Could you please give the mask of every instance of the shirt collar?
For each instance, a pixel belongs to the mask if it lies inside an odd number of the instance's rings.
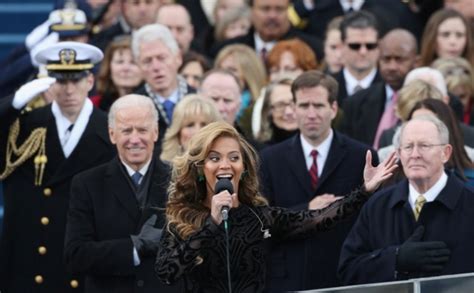
[[[348,96],[351,96],[354,92],[356,86],[359,85],[364,89],[368,88],[371,84],[373,80],[374,80],[377,73],[377,69],[375,66],[370,73],[364,78],[362,80],[358,80],[349,72],[347,68],[343,68],[343,73],[346,85]]]
[[[255,49],[258,55],[264,47],[266,50],[267,54],[269,53],[276,43],[276,41],[266,42],[261,39],[261,38],[256,31],[254,34],[255,48]]]
[[[137,171],[143,176],[144,176],[148,170],[149,167],[151,162],[151,158],[140,170]],[[121,161],[122,163],[125,167],[129,176],[131,176],[135,173],[138,172],[134,170],[124,162],[122,161]]]
[[[330,148],[334,135],[333,131],[334,130],[330,129],[329,134],[326,139],[321,142],[318,146],[314,147],[306,140],[302,134],[300,134],[300,138],[304,156],[307,164],[308,170],[312,163],[311,150],[317,150],[318,154],[318,160],[317,158],[318,166],[318,174],[322,170],[325,162],[328,156]]]
[[[364,3],[364,0],[353,0],[352,3],[353,4],[349,3],[351,1],[345,0],[339,0],[340,4],[345,12],[349,12],[347,11],[352,7],[354,11],[359,11]]]
[[[430,202],[434,201],[447,184],[448,177],[444,171],[441,176],[438,180],[429,190],[422,194],[426,198],[426,202]],[[410,182],[409,184],[409,200],[410,204],[414,209],[416,199],[420,194],[414,187]]]

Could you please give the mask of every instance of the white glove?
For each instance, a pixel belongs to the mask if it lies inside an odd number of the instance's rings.
[[[25,84],[17,90],[13,99],[12,105],[15,109],[19,110],[26,106],[30,101],[41,93],[42,93],[49,89],[52,84],[56,82],[55,78],[48,77],[44,78],[36,79]]]
[[[52,32],[46,37],[33,47],[30,51],[30,57],[32,64],[34,67],[38,67],[39,65],[34,58],[39,51],[44,48],[50,45],[57,43],[59,40],[59,34],[56,32]]]
[[[49,28],[51,24],[48,19],[47,21],[46,21],[35,28],[28,34],[25,40],[25,45],[26,47],[29,51],[37,44],[48,35],[49,31]]]

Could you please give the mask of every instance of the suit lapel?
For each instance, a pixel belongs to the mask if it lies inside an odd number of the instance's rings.
[[[151,215],[155,214],[159,214],[164,215],[167,198],[167,189],[170,178],[169,177],[169,171],[167,167],[160,161],[155,159],[152,170],[153,173],[151,174],[149,190],[148,190],[146,202],[146,206],[142,214],[139,225],[140,227]],[[159,225],[164,225],[164,217],[158,217]]]
[[[339,135],[334,130],[334,135],[328,155],[328,157],[323,168],[321,175],[318,181],[317,190],[318,192],[319,187],[323,185],[324,183],[337,167],[343,160],[345,158],[347,151],[345,147],[345,143],[344,143]]]
[[[313,197],[314,193],[311,186],[311,181],[309,173],[306,167],[306,163],[303,152],[300,139],[300,135],[298,134],[294,136],[291,142],[289,152],[287,152],[287,156],[286,160],[289,162],[290,170],[295,176],[301,187],[302,186],[308,198]]]
[[[63,159],[63,162],[58,167],[48,183],[51,185],[62,181],[72,177],[78,173],[88,168],[91,163],[99,162],[102,161],[101,156],[103,156],[102,150],[98,150],[97,148],[108,140],[106,136],[106,130],[96,129],[101,123],[97,123],[97,116],[95,110],[94,110],[86,127],[78,143],[68,159]],[[55,128],[55,135],[59,149],[55,149],[64,158],[62,147],[60,145],[56,127]]]
[[[122,206],[127,212],[131,218],[135,223],[139,220],[139,211],[138,204],[133,191],[129,185],[127,180],[121,168],[122,168],[120,160],[117,158],[110,162],[105,178],[105,184],[110,190],[114,197],[119,201]]]

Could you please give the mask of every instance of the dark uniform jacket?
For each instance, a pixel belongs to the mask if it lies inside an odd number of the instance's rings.
[[[355,93],[350,99],[345,99],[343,103],[343,110],[344,112],[341,131],[350,137],[369,145],[373,145],[378,127],[383,114],[385,110],[386,96],[385,83],[381,82],[372,85],[368,88]]]
[[[118,158],[105,164],[80,174],[73,179],[70,209],[68,215],[65,249],[65,262],[75,272],[84,273],[86,277],[85,292],[106,292],[110,293],[119,292],[129,293],[136,292],[179,292],[179,286],[173,287],[166,286],[160,282],[155,273],[154,266],[156,255],[142,258],[139,266],[134,266],[133,251],[133,243],[129,235],[138,235],[144,223],[154,214],[158,214],[158,220],[155,226],[163,227],[164,223],[164,208],[167,200],[166,189],[169,183],[169,168],[158,160],[153,160],[144,178],[149,177],[148,190],[140,204],[123,165]]]
[[[47,130],[45,142],[47,161],[41,186],[35,186],[35,175],[34,156],[21,165],[3,181],[5,209],[3,235],[0,253],[0,288],[2,292],[79,292],[83,284],[74,276],[66,271],[63,261],[63,247],[71,179],[75,174],[107,161],[116,153],[108,138],[106,116],[97,110],[93,111],[87,126],[75,149],[67,159],[64,156],[57,132],[56,124],[50,105],[22,114],[11,106],[12,97],[0,100],[0,170],[5,170],[6,146],[9,126],[16,117],[20,117],[20,134],[16,144],[21,145],[34,129],[45,126]]]
[[[340,196],[346,195],[363,184],[363,174],[366,152],[370,147],[362,144],[334,131],[334,137],[323,169],[315,191],[312,190],[310,176],[306,164],[299,134],[276,145],[266,148],[262,152],[262,181],[264,189],[263,193],[269,200],[270,205],[289,208],[296,210],[308,209],[308,203],[317,195],[331,193]],[[269,263],[269,270],[267,282],[269,292],[282,292],[290,290],[305,290],[326,287],[333,287],[339,284],[336,277],[339,252],[345,238],[355,220],[355,216],[337,224],[331,231],[319,233],[306,240],[284,242],[277,246],[273,247]],[[378,157],[373,150],[374,163],[378,163]]]
[[[419,225],[423,225],[425,229],[422,241],[442,241],[446,243],[451,251],[450,259],[440,275],[474,272],[474,231],[472,227],[474,220],[474,191],[465,186],[456,176],[450,175],[445,187],[433,202],[426,203],[422,209],[417,223],[408,200],[408,181],[405,180],[396,185],[381,191],[373,196],[363,207],[357,220],[343,245],[339,267],[339,273],[344,284],[351,284],[381,282],[412,278],[426,277],[429,275],[419,275],[395,274],[396,249],[410,237]]]

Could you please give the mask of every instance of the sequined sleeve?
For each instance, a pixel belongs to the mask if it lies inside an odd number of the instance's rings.
[[[220,232],[220,228],[209,217],[201,229],[192,235],[186,240],[181,239],[171,225],[168,229],[164,229],[159,248],[155,265],[155,270],[161,281],[167,284],[172,284],[181,278],[185,274],[194,268],[199,262],[200,251],[212,246],[214,235]]]
[[[270,223],[272,233],[277,239],[296,238],[305,238],[316,232],[329,230],[339,222],[349,217],[359,211],[362,206],[371,195],[361,188],[354,191],[347,196],[333,203],[324,209],[314,210],[294,211],[282,208],[274,207],[269,207],[266,214],[266,218]]]

